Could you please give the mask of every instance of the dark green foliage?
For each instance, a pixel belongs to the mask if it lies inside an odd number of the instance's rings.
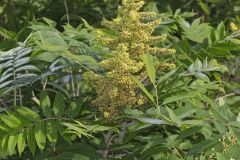
[[[233,22],[239,25],[239,0],[196,0],[191,1],[181,0],[148,0],[143,10],[157,12],[157,18],[163,19],[153,34],[159,35],[165,33],[168,37],[166,42],[157,42],[156,46],[176,49],[176,54],[172,56],[158,56],[161,61],[174,62],[177,68],[168,70],[160,70],[155,67],[155,59],[149,53],[138,58],[146,65],[146,74],[144,80],[132,75],[137,91],[145,95],[146,101],[143,105],[124,109],[121,114],[111,121],[104,116],[91,102],[96,98],[96,93],[82,77],[83,73],[90,70],[104,76],[105,71],[99,64],[102,60],[111,56],[108,46],[104,46],[98,42],[97,31],[101,30],[103,34],[113,35],[112,31],[104,28],[99,29],[103,18],[111,19],[117,15],[116,10],[121,1],[109,0],[71,0],[62,1],[54,0],[36,0],[32,1],[20,0],[1,0],[0,5],[0,101],[0,158],[4,159],[67,160],[106,160],[110,159],[137,160],[178,160],[213,159],[220,160],[239,159],[240,141],[240,95],[240,85],[239,30],[230,30],[229,23]]]

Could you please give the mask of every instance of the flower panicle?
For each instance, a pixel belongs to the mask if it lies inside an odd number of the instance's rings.
[[[133,80],[132,75],[136,76],[140,79],[146,77],[146,70],[140,56],[149,53],[156,57],[166,54],[175,54],[175,49],[161,48],[157,47],[154,45],[160,43],[166,39],[166,35],[153,36],[153,33],[156,27],[160,24],[160,20],[156,18],[157,14],[153,12],[142,12],[138,11],[144,6],[144,0],[124,0],[118,10],[118,17],[110,21],[106,20],[103,21],[102,25],[115,33],[110,35],[100,31],[97,32],[99,41],[111,49],[111,57],[100,62],[100,64],[106,71],[105,75],[99,75],[91,71],[84,73],[84,79],[89,82],[96,92],[96,99],[91,103],[98,108],[107,119],[112,119],[121,113],[122,108],[127,107],[132,107],[141,105],[147,102],[147,98],[140,93],[137,86]],[[175,67],[175,64],[156,61],[156,69],[171,69]]]

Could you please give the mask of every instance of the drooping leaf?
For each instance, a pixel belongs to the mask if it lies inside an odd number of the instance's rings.
[[[53,110],[55,115],[60,117],[61,116],[64,114],[64,110],[65,104],[64,96],[63,94],[59,92],[58,94],[57,92],[57,94],[54,101],[53,106]]]
[[[77,124],[73,123],[64,122],[61,124],[67,127],[67,130],[66,128],[65,133],[75,134],[79,137],[81,138],[82,136],[91,137],[92,137],[91,135],[87,133],[87,131],[86,126],[85,126],[80,122],[76,121],[74,121],[78,123]]]
[[[43,111],[44,116],[49,117],[51,114],[51,110],[50,112],[51,108],[50,109],[51,105],[50,99],[46,91],[42,91],[40,95],[40,105]]]
[[[1,140],[1,145],[0,143],[1,147],[1,150],[5,152],[8,152],[8,143],[9,135],[7,134],[3,136]]]
[[[33,128],[29,128],[27,131],[27,140],[29,148],[32,154],[35,155],[36,146],[36,142],[34,128],[32,127]]]
[[[16,35],[16,33],[11,31],[9,31],[1,27],[0,28],[0,35],[6,38],[7,39],[15,39]]]
[[[9,115],[0,115],[0,119],[7,125],[11,128],[19,128],[22,124],[21,120],[15,116],[11,114]]]
[[[36,124],[35,129],[35,134],[36,142],[40,150],[43,152],[44,149],[46,144],[46,131],[45,124],[42,122],[40,122]]]
[[[54,145],[56,144],[57,140],[57,128],[56,124],[57,125],[55,121],[51,120],[46,123],[46,127],[47,137],[49,141],[50,142]]]
[[[55,28],[57,23],[45,17],[41,18],[51,27]]]
[[[18,134],[17,143],[18,150],[20,157],[23,152],[25,148],[26,144],[26,139],[24,133],[22,133],[22,132]]]
[[[16,132],[11,132],[9,136],[8,143],[8,150],[10,155],[12,155],[14,153],[16,145],[17,145],[17,142],[18,136]]]
[[[82,100],[78,99],[75,101],[71,102],[71,103],[68,110],[68,114],[69,118],[72,118],[70,119],[75,118],[78,116],[79,116],[82,106],[82,102],[83,104]]]
[[[40,119],[39,115],[37,113],[30,109],[26,107],[16,107],[16,111],[21,115],[27,119],[31,121],[36,121]]]
[[[173,122],[177,124],[177,125],[181,124],[181,120],[177,117],[173,110],[167,107],[166,109],[167,109],[169,116]]]
[[[217,26],[216,35],[216,40],[218,41],[222,41],[224,39],[225,33],[225,27],[223,22],[222,22]]]

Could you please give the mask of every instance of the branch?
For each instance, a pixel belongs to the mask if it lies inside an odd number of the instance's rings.
[[[119,134],[118,135],[117,143],[120,144],[122,144],[124,138],[128,125],[128,124],[126,121],[122,123],[122,128]]]
[[[237,95],[240,95],[240,93],[238,92],[234,92],[227,94],[223,96],[218,97],[214,100],[218,101],[220,98],[225,98]]]
[[[116,137],[116,135],[113,135],[112,132],[107,132],[109,133],[105,134],[104,135],[106,139],[105,138],[106,146],[106,147],[103,153],[103,156],[104,160],[108,160],[108,156],[109,148],[111,144],[111,141],[114,140],[112,139]]]

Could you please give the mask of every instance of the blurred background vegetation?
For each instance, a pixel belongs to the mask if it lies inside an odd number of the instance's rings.
[[[75,26],[82,22],[81,17],[87,20],[89,24],[96,26],[99,25],[103,18],[111,18],[116,16],[117,7],[121,0],[65,0],[67,1],[61,0],[0,0],[0,26],[9,30],[16,32],[27,26],[30,21],[44,17],[51,19],[57,22],[59,27],[67,22],[65,2],[67,3],[68,10],[71,24]],[[240,19],[240,0],[148,0],[148,5],[162,13],[174,13],[179,8],[182,12],[187,11],[192,11],[196,17],[202,17],[206,22],[210,22],[212,25],[216,25],[223,20],[227,23],[232,22],[238,22]]]

